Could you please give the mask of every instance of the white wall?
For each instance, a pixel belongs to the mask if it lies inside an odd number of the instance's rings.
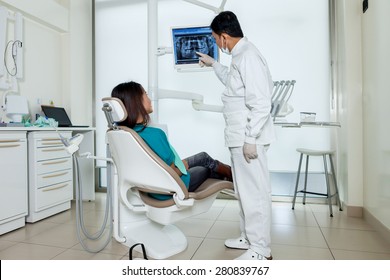
[[[64,53],[68,55],[63,57],[63,65],[66,65],[66,73],[67,79],[64,80],[64,92],[66,93],[63,99],[64,104],[69,110],[73,124],[84,125],[92,125],[94,111],[93,74],[93,53],[92,48],[93,44],[92,39],[93,35],[92,28],[93,21],[92,0],[71,0],[68,2],[69,8],[69,32],[64,35],[64,49],[68,50]]]
[[[390,1],[386,0],[369,1],[369,8],[363,16],[363,75],[363,86],[364,146],[364,207],[368,211],[390,230],[390,129],[389,125],[390,113],[389,107],[390,101],[390,90],[388,85],[390,69],[390,35],[387,27],[390,26],[390,19],[387,12],[390,11]]]
[[[12,12],[19,11],[24,15],[24,77],[19,82],[19,93],[28,98],[30,114],[35,121],[35,114],[40,113],[40,104],[49,104],[51,100],[56,105],[65,107],[74,123],[92,124],[92,3],[88,0],[63,0],[59,1],[49,0],[25,1],[19,0],[0,0],[0,5],[4,6]],[[0,91],[1,99],[4,91]],[[11,40],[13,35],[9,34]]]
[[[337,135],[339,182],[343,191],[344,199],[349,216],[358,216],[367,213],[367,218],[376,226],[384,232],[384,236],[389,239],[390,225],[390,146],[389,142],[390,134],[388,123],[390,112],[387,107],[390,101],[388,85],[389,61],[390,36],[387,31],[390,21],[387,14],[390,8],[390,2],[386,0],[370,1],[369,8],[365,14],[362,13],[362,4],[360,0],[345,0],[337,2],[337,58],[336,62],[337,82],[337,106],[335,112],[341,123],[342,127]]]
[[[245,35],[257,45],[268,61],[274,80],[296,79],[297,83],[291,102],[296,111],[287,118],[291,121],[299,121],[299,111],[317,111],[317,119],[325,121],[329,120],[329,59],[328,0],[296,0],[292,1],[282,0],[267,1],[249,0],[243,6],[241,1],[228,0],[224,10],[233,10],[239,18]],[[147,87],[147,1],[97,0],[96,5],[96,92],[98,97],[109,96],[113,87],[121,82],[134,80]],[[174,100],[159,100],[159,122],[168,124],[170,140],[182,157],[204,150],[225,162],[230,162],[228,150],[224,146],[223,132],[224,122],[221,114],[193,110],[190,101]],[[188,91],[204,95],[206,104],[221,105],[220,96],[223,90],[223,86],[212,72],[178,73],[173,69],[173,60],[172,55],[159,56],[159,88]],[[286,129],[278,128],[278,143],[272,146],[269,152],[270,168],[274,170],[296,170],[298,159],[295,149],[299,146],[328,148],[330,144],[328,129]],[[208,25],[215,16],[213,12],[180,0],[159,1],[159,10],[158,41],[160,46],[171,46],[170,26]],[[102,123],[101,128],[97,133],[97,146],[103,146],[104,141],[105,121],[100,109],[102,104],[96,104],[97,124]],[[229,65],[230,57],[222,54],[221,62]],[[220,1],[209,1],[208,3],[219,5]]]
[[[337,94],[336,103],[336,115],[341,124],[341,128],[337,134],[338,160],[338,180],[344,202],[349,206],[362,208],[363,204],[363,128],[362,63],[362,50],[361,46],[362,38],[361,26],[362,8],[361,1],[357,0],[352,1],[348,0],[336,1],[337,5],[337,52],[338,56],[335,63],[337,82],[336,90]]]

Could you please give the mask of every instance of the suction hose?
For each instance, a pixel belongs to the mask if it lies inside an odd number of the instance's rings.
[[[106,204],[105,211],[104,220],[99,230],[94,234],[90,234],[85,227],[84,218],[84,214],[82,196],[82,181],[79,175],[79,157],[75,154],[72,155],[75,168],[76,182],[75,186],[76,192],[76,214],[77,232],[77,236],[79,241],[81,245],[86,251],[91,253],[95,253],[99,252],[105,248],[111,240],[112,232],[113,232],[112,217],[111,189],[111,188],[107,186]],[[96,240],[101,239],[105,231],[108,221],[109,223],[109,233],[107,238],[102,245],[97,248],[93,249],[89,248],[86,243],[86,239],[91,240]],[[86,238],[85,240],[82,235],[82,233]]]

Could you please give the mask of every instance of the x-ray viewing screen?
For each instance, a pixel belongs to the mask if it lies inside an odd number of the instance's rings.
[[[210,27],[190,27],[172,28],[173,45],[173,49],[175,68],[181,69],[182,68],[190,68],[199,67],[199,57],[195,52],[201,52],[207,54],[213,58],[218,61],[219,57],[219,53],[218,48],[215,41]]]

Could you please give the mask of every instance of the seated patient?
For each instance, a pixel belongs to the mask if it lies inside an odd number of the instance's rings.
[[[182,160],[170,144],[165,133],[161,129],[149,126],[150,118],[149,114],[153,112],[151,101],[143,87],[139,83],[133,82],[122,83],[116,86],[112,91],[111,96],[120,99],[123,103],[127,111],[128,115],[127,119],[117,125],[126,126],[136,131],[140,136],[158,156],[178,174],[186,186],[189,192],[193,192],[208,178],[214,178],[232,181],[232,176],[231,167],[220,162],[212,158],[205,152],[201,152]],[[152,197],[162,200],[171,199],[170,195],[151,194]]]

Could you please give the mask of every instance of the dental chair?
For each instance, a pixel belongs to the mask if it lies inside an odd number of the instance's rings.
[[[145,245],[148,256],[154,259],[164,259],[184,251],[187,246],[187,240],[184,234],[173,224],[183,219],[208,211],[221,190],[233,190],[233,183],[226,181],[208,178],[195,192],[189,192],[183,182],[173,169],[158,157],[135,131],[127,127],[118,126],[115,124],[127,119],[127,112],[121,100],[114,98],[103,98],[103,107],[108,123],[109,128],[106,134],[106,139],[111,157],[114,163],[115,174],[112,178],[114,233],[115,239],[129,247],[137,243],[141,243]],[[155,199],[147,194],[154,193],[171,195],[173,198],[164,201]]]

